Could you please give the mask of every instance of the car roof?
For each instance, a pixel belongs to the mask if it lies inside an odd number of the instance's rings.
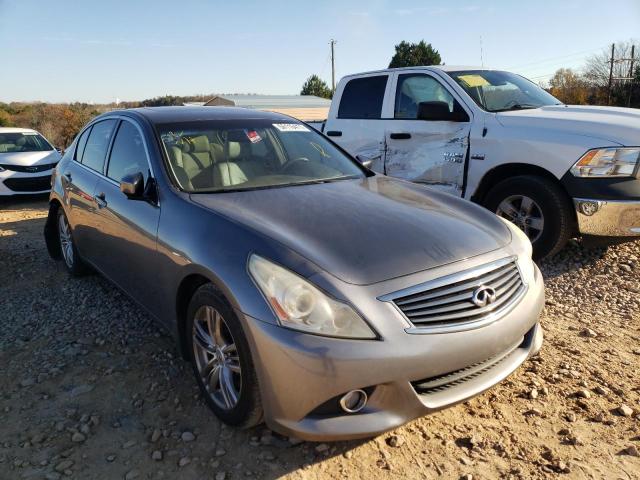
[[[430,66],[420,66],[404,67],[375,70],[347,75],[343,78],[359,77],[357,76],[380,73],[387,73],[401,71],[409,71],[413,70],[417,71],[432,70],[440,70],[446,72],[475,71],[481,70],[490,71],[495,71],[496,69],[484,67],[476,66],[446,65],[432,65]]]
[[[0,127],[0,133],[37,133],[35,130],[26,128],[12,127]]]
[[[146,107],[129,109],[117,111],[111,111],[107,115],[119,114],[131,116],[138,116],[143,117],[154,124],[215,120],[228,120],[257,119],[276,121],[299,121],[286,115],[266,111],[237,107],[205,106],[167,106],[165,107]]]

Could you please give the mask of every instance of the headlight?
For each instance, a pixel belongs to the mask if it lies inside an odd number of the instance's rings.
[[[577,177],[590,177],[594,178],[603,177],[628,177],[634,175],[640,156],[640,148],[603,148],[589,151],[578,160],[571,169],[571,173]]]
[[[330,298],[310,283],[293,273],[257,255],[251,255],[249,262],[249,270],[251,275],[271,306],[282,326],[311,333],[340,337],[363,338],[371,339],[376,338],[375,334],[363,319],[348,305]]]
[[[517,256],[517,262],[523,277],[523,281],[528,284],[535,281],[535,267],[532,258],[532,245],[529,239],[525,233],[513,223],[501,217],[499,217],[508,227],[511,231],[513,236],[512,242],[514,245]]]

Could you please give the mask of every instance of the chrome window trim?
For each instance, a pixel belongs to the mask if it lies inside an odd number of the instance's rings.
[[[114,133],[107,150],[105,161],[103,165],[103,173],[86,166],[75,158],[77,149],[77,141],[74,139],[74,151],[71,159],[75,164],[96,175],[101,179],[106,181],[119,188],[120,184],[106,175],[114,142],[120,127],[120,121],[127,121],[134,125],[140,134],[143,141],[147,163],[149,167],[150,177],[155,180],[155,174],[150,159],[149,151],[146,138],[140,126],[135,120],[125,116],[119,115],[111,115],[97,119],[89,124],[76,136],[77,140],[82,134],[93,126],[101,121],[113,119],[117,122],[115,127]],[[158,198],[156,207],[160,207],[160,198]]]
[[[440,334],[471,330],[483,327],[495,322],[513,310],[524,296],[529,288],[524,279],[516,256],[510,256],[466,270],[447,275],[400,290],[377,297],[378,300],[390,303],[400,316],[412,326],[404,329],[407,334]],[[415,326],[394,301],[399,298],[419,293],[467,280],[479,276],[503,266],[512,263],[516,265],[522,284],[511,300],[506,304],[494,311],[490,311],[487,315],[479,319],[475,319],[447,325],[427,325]]]

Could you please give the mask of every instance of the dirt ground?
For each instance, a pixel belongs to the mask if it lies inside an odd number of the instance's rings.
[[[146,479],[167,478],[224,480],[246,478],[324,479],[329,478],[451,478],[455,479],[532,478],[583,478],[640,479],[640,241],[596,251],[586,250],[576,241],[542,267],[546,283],[547,301],[542,321],[547,339],[540,355],[524,364],[514,375],[488,392],[464,404],[415,421],[390,433],[365,441],[321,444],[300,442],[273,434],[263,426],[245,432],[223,427],[207,409],[200,397],[189,366],[180,358],[171,338],[120,292],[97,274],[74,280],[46,254],[42,233],[46,211],[46,198],[0,199],[0,479]]]

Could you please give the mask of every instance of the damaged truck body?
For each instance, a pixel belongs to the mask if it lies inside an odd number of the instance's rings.
[[[591,242],[604,243],[631,240],[640,236],[640,112],[633,109],[565,105],[534,83],[514,73],[471,67],[433,66],[382,70],[346,76],[338,83],[326,123],[318,128],[374,171],[426,185],[478,203],[519,226],[534,244],[534,257],[541,258],[552,255],[562,248],[568,239],[581,235]]]

